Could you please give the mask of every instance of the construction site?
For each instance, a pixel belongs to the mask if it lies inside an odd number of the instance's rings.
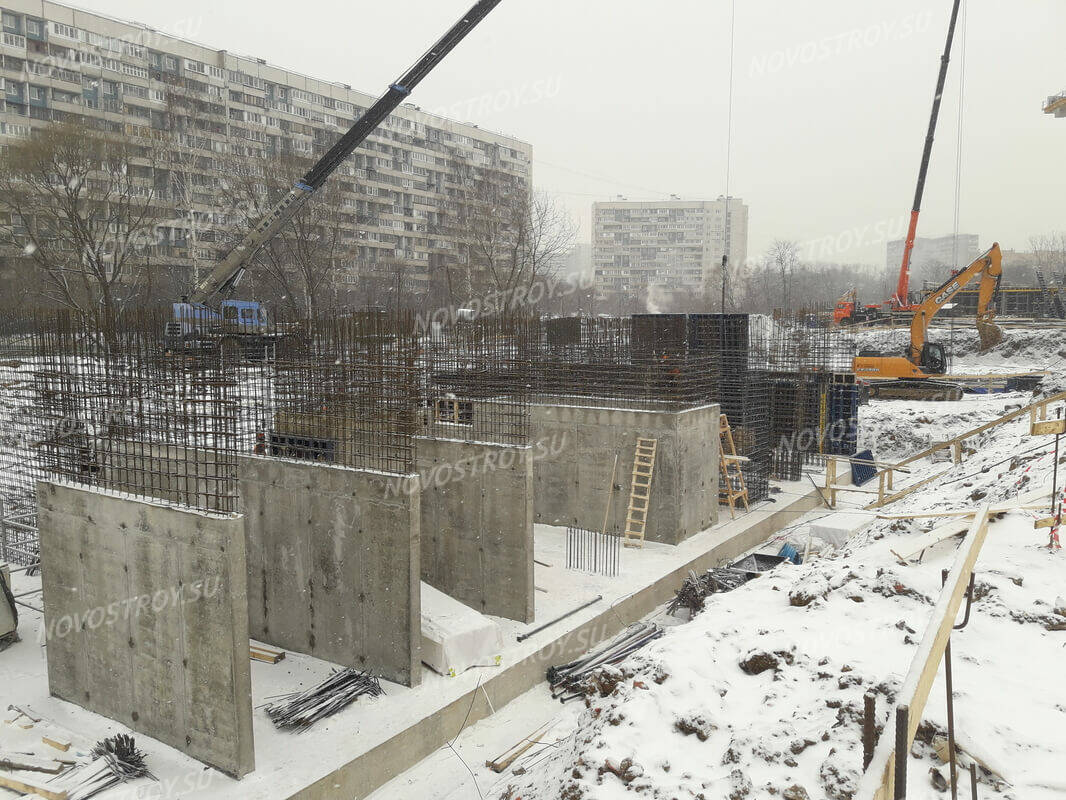
[[[179,301],[109,315],[41,304],[0,316],[0,664],[5,710],[0,729],[0,795],[50,800],[141,798],[612,800],[619,798],[850,800],[1066,797],[1061,731],[1066,715],[1061,669],[1066,622],[1060,531],[1066,496],[1062,289],[1046,283],[1007,294],[999,242],[919,291],[910,285],[910,260],[960,0],[954,2],[895,294],[868,306],[853,288],[828,305],[798,303],[766,315],[727,306],[723,255],[721,304],[702,313],[546,314],[529,302],[431,316],[401,305],[293,312],[234,297],[252,261],[335,171],[501,0],[480,0],[377,100]]]

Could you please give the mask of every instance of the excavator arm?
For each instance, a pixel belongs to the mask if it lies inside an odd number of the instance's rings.
[[[908,358],[913,364],[920,364],[928,328],[933,318],[956,294],[976,277],[981,276],[976,322],[983,350],[1001,341],[1002,333],[994,321],[994,312],[992,305],[1002,272],[1002,255],[998,243],[994,243],[991,248],[958,273],[954,275],[929,295],[918,307],[911,321],[910,348]]]

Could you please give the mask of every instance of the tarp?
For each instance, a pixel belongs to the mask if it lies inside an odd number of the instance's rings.
[[[494,666],[503,649],[502,632],[496,622],[422,581],[421,587],[422,643],[422,662],[442,675],[458,674],[474,666]]]

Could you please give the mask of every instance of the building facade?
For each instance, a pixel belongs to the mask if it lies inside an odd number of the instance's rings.
[[[747,257],[748,209],[741,199],[720,197],[713,201],[692,201],[677,199],[647,202],[619,200],[593,203],[593,264],[596,288],[601,293],[635,294],[653,288],[674,292],[703,292],[720,266],[723,254],[728,251],[730,264],[741,266]]]
[[[308,77],[252,58],[210,48],[142,26],[40,0],[0,0],[3,21],[0,36],[0,145],[51,122],[71,120],[117,134],[157,140],[164,136],[185,154],[189,174],[182,174],[180,193],[166,175],[154,174],[150,188],[173,221],[159,231],[156,256],[194,277],[210,267],[223,251],[221,232],[243,222],[222,194],[226,173],[268,176],[276,158],[314,158],[334,143],[377,98],[342,84]],[[428,291],[434,276],[448,266],[463,265],[470,257],[456,228],[457,210],[471,175],[519,188],[531,185],[532,147],[519,140],[431,114],[410,103],[402,105],[332,176],[327,187],[337,187],[344,257],[335,270],[341,281],[356,284],[371,275],[403,270],[413,292]]]
[[[935,271],[941,267],[953,268],[964,267],[973,261],[980,253],[978,234],[959,234],[957,238],[953,235],[937,237],[916,237],[914,248],[911,255],[911,271],[931,270]],[[905,240],[901,239],[887,242],[887,269],[898,271],[901,266]],[[945,271],[944,278],[948,277]]]

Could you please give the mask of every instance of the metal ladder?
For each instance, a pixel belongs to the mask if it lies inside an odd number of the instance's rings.
[[[719,492],[719,504],[729,503],[731,519],[735,518],[736,501],[740,500],[743,504],[746,511],[750,511],[748,493],[744,477],[739,464],[749,459],[737,455],[731,428],[726,414],[721,414],[719,427],[720,443],[720,469],[722,483]]]
[[[658,440],[638,437],[636,445],[629,503],[623,541],[624,546],[642,548],[644,543],[652,480]]]

